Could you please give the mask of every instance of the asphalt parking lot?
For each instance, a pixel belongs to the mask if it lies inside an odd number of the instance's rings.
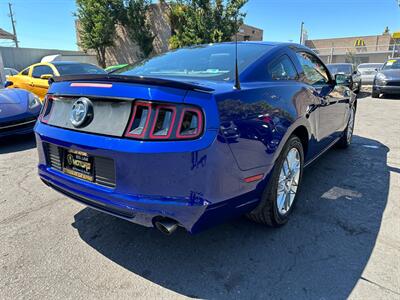
[[[400,299],[400,99],[371,99],[367,93],[361,93],[359,101],[353,145],[347,150],[332,149],[305,171],[303,187],[295,213],[288,225],[276,231],[243,219],[236,220],[193,236],[181,230],[171,236],[164,236],[155,230],[141,227],[89,209],[66,198],[42,184],[36,172],[37,157],[34,138],[28,137],[0,140],[0,299],[92,299],[183,298],[232,299],[237,298],[260,299],[272,298],[285,299],[343,299],[349,297],[356,299]]]

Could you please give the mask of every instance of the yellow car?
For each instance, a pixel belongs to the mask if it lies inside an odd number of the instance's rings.
[[[27,90],[35,94],[43,101],[49,86],[48,80],[54,76],[60,76],[82,74],[107,74],[104,70],[94,65],[86,63],[73,62],[57,61],[58,62],[44,63],[39,63],[31,65],[16,75],[7,77],[6,88],[19,88]]]

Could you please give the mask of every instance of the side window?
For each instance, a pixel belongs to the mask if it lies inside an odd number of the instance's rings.
[[[269,66],[268,70],[272,79],[275,80],[295,80],[299,77],[298,76],[297,72],[292,62],[288,56],[287,55],[283,55],[276,61],[271,63]]]
[[[32,73],[32,77],[36,78],[40,78],[41,76],[45,74],[49,74],[53,75],[53,71],[50,66],[44,65],[34,66]]]
[[[329,78],[328,73],[326,69],[316,57],[308,53],[304,52],[297,52],[296,54],[299,61],[302,66],[304,73],[302,80],[303,81],[311,85],[321,85],[329,83]]]
[[[29,74],[29,68],[26,68],[26,69],[22,71],[21,75],[28,76]]]

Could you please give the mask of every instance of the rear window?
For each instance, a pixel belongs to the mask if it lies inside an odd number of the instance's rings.
[[[106,72],[102,69],[96,66],[89,64],[55,64],[55,66],[61,76],[67,75],[88,74],[106,74]]]
[[[168,52],[141,62],[135,65],[131,65],[113,72],[113,74],[120,74],[125,75],[172,78],[204,79],[218,81],[228,81],[233,80],[235,72],[235,53],[236,49],[234,43],[225,43],[227,44],[204,45],[180,49]],[[248,44],[242,43],[238,45],[238,59],[239,73],[262,56],[274,46],[259,44]]]

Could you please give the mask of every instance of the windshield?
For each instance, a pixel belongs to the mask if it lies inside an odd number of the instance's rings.
[[[166,77],[196,79],[200,78],[209,80],[222,81],[228,81],[233,80],[235,72],[235,44],[229,43],[224,44],[206,45],[180,49],[171,51],[127,67],[114,71],[113,74],[155,77]],[[239,73],[258,59],[274,46],[259,44],[252,44],[238,44],[238,59]]]
[[[55,66],[61,76],[67,75],[88,74],[106,74],[106,72],[102,69],[96,66],[89,64],[56,64]]]
[[[393,60],[388,60],[384,65],[382,69],[386,70],[389,69],[400,69],[400,59],[391,59]]]
[[[352,72],[352,65],[348,64],[341,64],[343,65],[338,64],[336,65],[328,65],[328,68],[331,73],[334,74],[342,73],[347,74],[351,74]]]

